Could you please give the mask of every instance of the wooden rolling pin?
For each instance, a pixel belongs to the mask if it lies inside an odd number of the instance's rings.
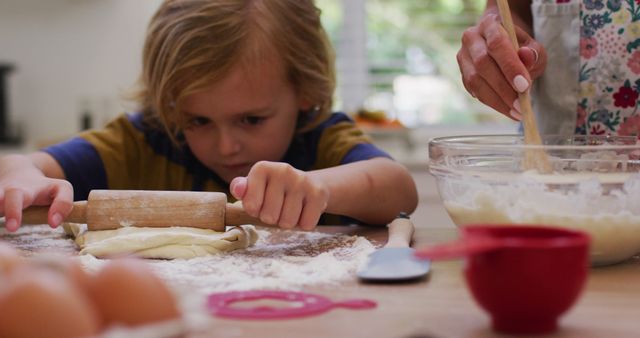
[[[247,215],[241,205],[227,203],[227,194],[218,192],[160,191],[126,190],[91,190],[87,201],[75,201],[71,213],[65,218],[64,222],[86,223],[89,230],[106,230],[129,226],[144,227],[160,227],[183,226],[224,231],[226,226],[246,224],[266,225],[258,219]],[[38,206],[24,209],[22,224],[46,224],[49,206]]]

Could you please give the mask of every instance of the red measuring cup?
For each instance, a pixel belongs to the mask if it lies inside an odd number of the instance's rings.
[[[558,324],[558,318],[574,304],[584,286],[589,270],[589,260],[588,249],[590,238],[587,233],[567,229],[530,225],[469,225],[461,228],[461,236],[456,242],[420,249],[416,253],[416,257],[434,260],[466,257],[466,263],[464,272],[467,284],[477,303],[491,315],[494,331],[512,334],[540,334],[556,331]]]

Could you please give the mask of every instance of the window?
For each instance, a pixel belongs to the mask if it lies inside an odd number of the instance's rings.
[[[485,0],[316,0],[323,13],[323,22],[337,51],[338,89],[335,108],[351,113],[363,108],[370,111],[383,111],[389,119],[396,118],[409,127],[446,123],[469,124],[487,121],[508,121],[467,94],[463,87],[455,56],[459,48],[462,32],[476,21],[484,9]]]

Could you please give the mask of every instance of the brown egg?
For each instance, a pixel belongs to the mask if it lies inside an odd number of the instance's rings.
[[[0,337],[28,338],[45,337],[85,337],[97,334],[99,327],[97,314],[86,294],[80,291],[65,277],[57,273],[25,265],[17,268],[4,281],[5,285],[0,292]]]
[[[20,255],[17,250],[10,245],[0,241],[0,276],[8,274],[17,266],[22,264],[24,260]]]
[[[79,290],[82,290],[88,293],[90,276],[84,271],[77,258],[53,254],[45,254],[33,256],[31,260],[30,258],[29,264],[35,267],[49,270],[60,274],[70,279],[74,283],[74,287]]]
[[[107,326],[115,324],[134,326],[141,324],[173,319],[180,316],[175,299],[167,287],[143,262],[131,259],[113,260],[103,267],[92,279],[90,285],[90,293],[99,313]]]

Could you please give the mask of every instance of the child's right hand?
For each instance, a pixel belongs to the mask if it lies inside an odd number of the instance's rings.
[[[289,164],[277,162],[261,161],[253,165],[247,177],[235,177],[230,184],[230,190],[234,197],[242,201],[245,210],[249,215],[259,218],[263,222],[269,224],[278,224],[281,228],[290,229],[297,226],[304,230],[313,230],[316,226],[329,201],[329,192],[325,183],[315,179],[306,172],[296,169]]]
[[[541,75],[546,67],[547,57],[544,47],[535,40],[521,28],[516,26],[516,35],[521,48],[516,52],[513,48],[510,40],[497,15],[489,14],[482,18],[478,24],[467,29],[464,33],[462,39],[462,46],[457,55],[457,59],[462,76],[464,86],[470,94],[482,102],[509,117],[519,120],[521,117],[517,103],[518,94],[526,91],[530,88],[532,81]]]
[[[67,180],[46,177],[42,171],[38,168],[28,156],[20,155],[9,155],[0,159],[0,214],[4,215],[6,229],[12,232],[18,229],[22,220],[22,209],[32,205],[50,206],[48,216],[48,222],[51,227],[57,227],[70,212],[73,206],[73,187]]]

